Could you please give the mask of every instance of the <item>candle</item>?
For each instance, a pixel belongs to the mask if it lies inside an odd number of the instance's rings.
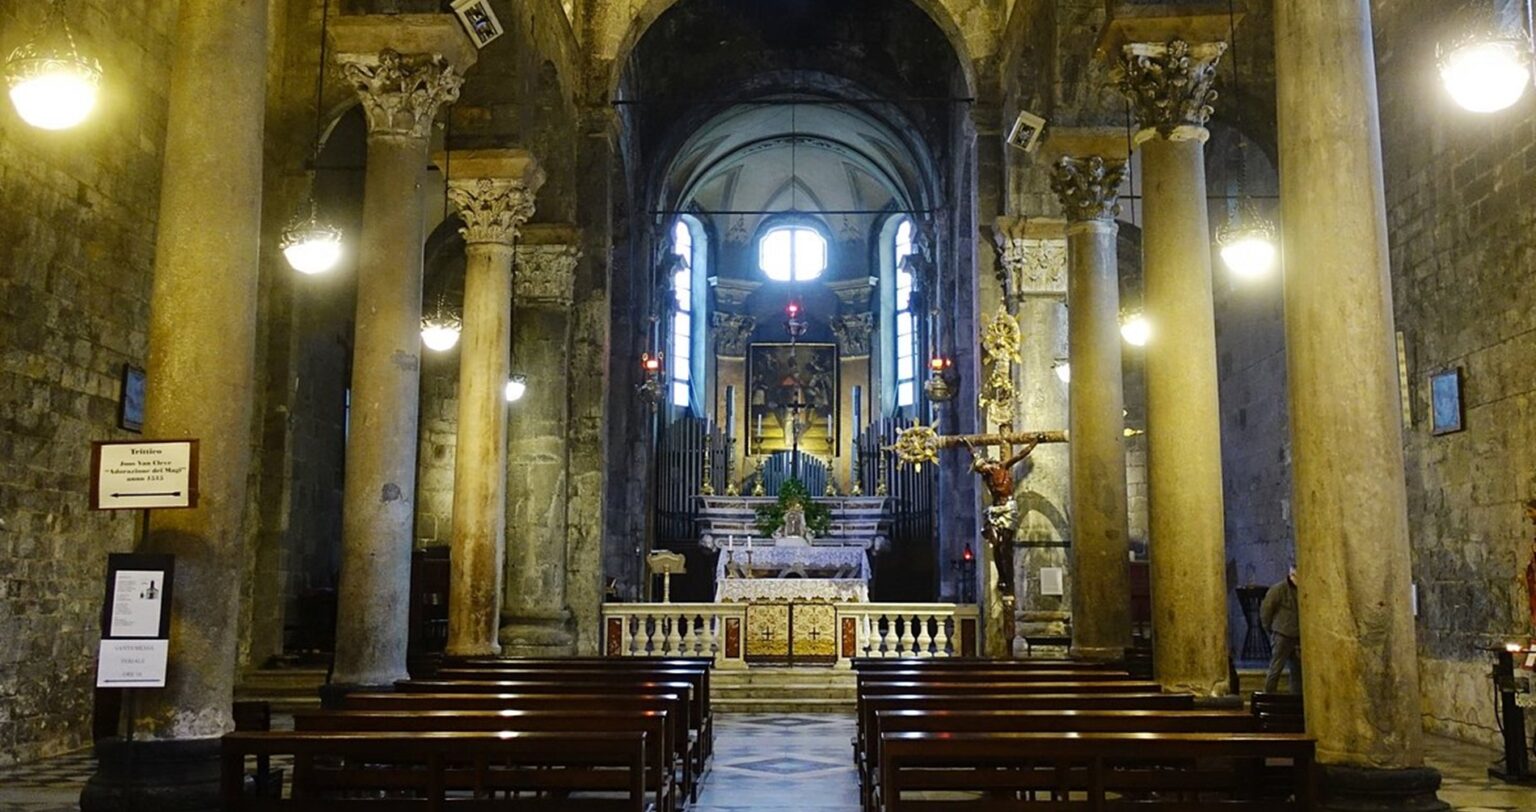
[[[756,431],[757,436],[761,437],[763,433],[763,416],[760,412],[757,416],[757,420]]]
[[[746,541],[746,550],[750,552],[752,548],[752,538],[749,534]]]

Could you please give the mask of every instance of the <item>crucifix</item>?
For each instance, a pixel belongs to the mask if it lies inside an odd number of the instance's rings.
[[[998,577],[999,590],[1005,598],[1013,598],[1012,548],[1018,520],[1018,506],[1014,491],[1015,481],[1012,471],[1042,443],[1063,443],[1069,440],[1064,430],[1028,432],[1013,431],[1006,423],[999,432],[967,435],[940,435],[931,426],[915,425],[903,430],[889,450],[893,451],[901,462],[909,464],[937,463],[940,450],[965,446],[973,458],[972,470],[982,478],[991,499],[987,512],[984,533]],[[1007,456],[1000,461],[985,455],[985,448],[994,446],[1004,448]]]

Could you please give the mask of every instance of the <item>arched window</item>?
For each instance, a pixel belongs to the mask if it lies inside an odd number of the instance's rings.
[[[805,226],[780,226],[769,230],[761,238],[759,244],[759,267],[771,280],[784,282],[793,281],[806,281],[818,278],[828,266],[828,252],[826,239],[815,229]]]
[[[917,350],[918,337],[916,320],[913,311],[914,279],[908,259],[916,253],[914,242],[914,228],[910,219],[902,218],[894,234],[893,258],[894,262],[894,299],[893,306],[895,322],[894,339],[896,406],[901,407],[912,406],[916,403]]]
[[[690,408],[695,405],[695,385],[703,377],[701,345],[704,335],[694,327],[703,323],[703,291],[701,282],[706,258],[703,229],[696,219],[685,216],[678,220],[672,231],[672,253],[682,260],[677,265],[671,281],[674,298],[670,342],[670,369],[671,382],[669,402],[675,407]]]

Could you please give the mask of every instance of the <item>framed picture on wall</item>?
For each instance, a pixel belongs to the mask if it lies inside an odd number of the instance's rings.
[[[1458,367],[1432,374],[1430,378],[1430,398],[1431,430],[1432,436],[1458,432],[1464,429],[1464,414],[1461,390],[1461,369]]]
[[[146,373],[143,369],[132,364],[125,363],[123,367],[120,396],[119,427],[134,432],[141,432],[143,427],[146,384]]]

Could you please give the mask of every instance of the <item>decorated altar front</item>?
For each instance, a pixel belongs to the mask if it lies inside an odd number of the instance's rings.
[[[720,602],[788,601],[868,602],[869,563],[865,551],[858,547],[819,547],[804,545],[757,546],[749,550],[743,545],[730,544],[721,549],[717,566],[715,599]]]

